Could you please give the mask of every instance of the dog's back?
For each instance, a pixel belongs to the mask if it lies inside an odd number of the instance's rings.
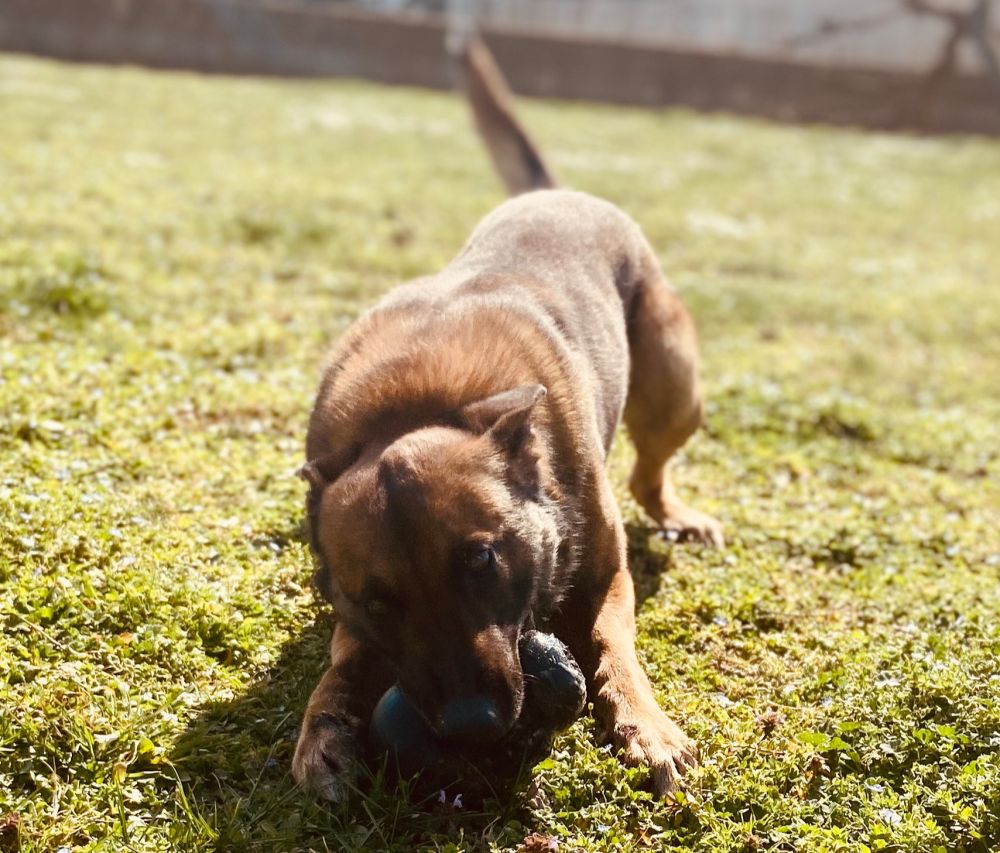
[[[482,221],[458,256],[439,273],[397,287],[354,324],[335,349],[310,425],[307,452],[311,459],[331,446],[351,445],[392,421],[394,431],[439,418],[478,399],[544,378],[549,393],[543,417],[571,429],[564,438],[568,457],[580,453],[579,438],[596,439],[601,455],[606,452],[624,406],[628,379],[629,357],[622,292],[629,290],[641,258],[633,223],[612,205],[582,193],[548,189],[508,200]]]

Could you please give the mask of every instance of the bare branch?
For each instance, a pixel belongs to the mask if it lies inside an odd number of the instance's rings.
[[[994,83],[1000,88],[1000,60],[997,56],[990,40],[990,30],[991,0],[979,0],[975,8],[969,13],[966,24],[966,34],[978,50],[981,59]]]
[[[928,15],[948,20],[954,23],[961,23],[968,14],[968,11],[958,11],[937,6],[927,0],[900,0],[907,9],[915,14]]]
[[[821,42],[844,33],[874,29],[891,22],[901,14],[901,10],[894,9],[889,11],[874,15],[846,20],[823,19],[815,30],[788,38],[782,44],[788,47],[801,47]]]

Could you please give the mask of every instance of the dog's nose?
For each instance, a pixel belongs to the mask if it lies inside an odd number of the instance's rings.
[[[505,730],[496,705],[491,699],[483,697],[472,697],[451,701],[445,706],[440,719],[439,735],[444,740],[465,747],[472,747],[489,744],[499,738]]]

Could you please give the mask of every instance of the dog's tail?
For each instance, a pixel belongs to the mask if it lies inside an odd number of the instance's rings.
[[[557,182],[538,149],[521,124],[514,112],[511,93],[501,72],[488,48],[478,36],[471,35],[461,50],[465,91],[479,132],[510,195],[515,195],[533,190],[557,187]]]

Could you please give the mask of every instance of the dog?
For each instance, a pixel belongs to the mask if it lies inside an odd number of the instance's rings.
[[[604,463],[617,427],[623,419],[637,451],[629,488],[652,520],[682,538],[723,546],[721,524],[679,500],[664,466],[695,431],[703,418],[695,327],[637,224],[610,202],[558,187],[551,171],[515,115],[505,82],[483,42],[472,38],[463,53],[467,95],[480,132],[512,197],[481,221],[458,256],[440,272],[399,286],[351,325],[332,351],[309,421],[303,475],[309,486],[306,504],[312,548],[317,560],[316,587],[336,608],[330,665],[309,699],[293,759],[296,782],[332,802],[346,798],[374,704],[397,682],[439,737],[452,744],[482,745],[501,738],[519,716],[524,690],[517,648],[521,631],[537,626],[565,641],[582,669],[599,728],[627,764],[648,767],[654,793],[665,796],[697,759],[694,744],[658,705],[635,652],[634,590],[626,559],[626,534]]]

